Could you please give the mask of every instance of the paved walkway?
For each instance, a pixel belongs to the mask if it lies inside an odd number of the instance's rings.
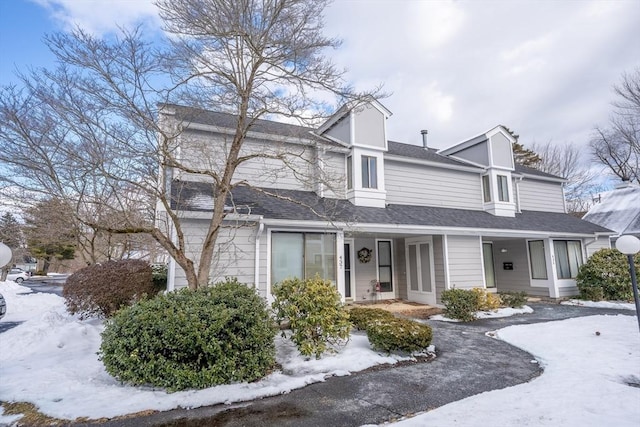
[[[434,331],[434,342],[438,357],[430,362],[357,373],[344,377],[335,377],[290,393],[236,405],[219,405],[189,410],[177,410],[158,413],[149,416],[109,422],[104,425],[117,427],[140,426],[311,426],[359,426],[365,424],[377,424],[441,406],[483,392],[507,387],[526,382],[541,374],[539,366],[531,362],[531,355],[504,342],[486,337],[485,332],[517,324],[535,323],[598,314],[623,314],[634,315],[634,311],[601,309],[553,304],[529,303],[535,313],[499,319],[486,319],[464,324],[430,321]]]

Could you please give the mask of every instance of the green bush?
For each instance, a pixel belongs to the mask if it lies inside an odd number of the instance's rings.
[[[253,289],[227,278],[227,281],[194,291],[185,289],[158,296],[122,310],[106,323],[99,354],[108,373],[123,382],[136,385],[150,385],[174,391],[194,388],[199,389],[221,384],[257,380],[268,374],[275,364],[275,348],[274,339],[277,330],[264,300]]]
[[[341,303],[340,296],[335,286],[329,282],[316,277],[315,279],[288,279],[274,286],[273,293],[275,300],[272,305],[278,321],[288,320],[292,334],[291,339],[296,345],[302,355],[320,358],[322,354],[336,346],[345,344],[349,337],[351,325],[349,321],[349,316]]]
[[[167,264],[151,264],[152,272],[152,279],[154,287],[157,291],[162,291],[166,290],[167,282],[168,268]]]
[[[158,291],[153,285],[151,268],[147,262],[140,260],[118,260],[92,265],[84,268],[71,275],[67,280],[63,289],[63,295],[67,309],[71,314],[79,314],[82,318],[94,316],[107,318],[113,316],[116,311],[139,300],[154,296]]]
[[[499,296],[502,302],[502,305],[506,307],[521,308],[527,301],[527,294],[524,292],[500,292]]]
[[[430,345],[432,338],[432,329],[427,325],[404,319],[396,318],[374,321],[369,324],[366,330],[368,338],[374,349],[387,352],[388,353],[398,351],[409,353],[426,349]]]
[[[356,307],[348,309],[349,319],[355,328],[359,330],[366,330],[368,325],[372,322],[377,321],[382,321],[395,319],[395,316],[390,312],[382,309],[376,308]]]
[[[615,249],[601,249],[590,257],[585,264],[580,267],[576,282],[578,288],[582,299],[590,299],[597,298],[607,300],[612,300],[629,301],[633,299],[633,295],[629,270],[628,257]],[[637,270],[640,270],[640,254],[636,254],[634,261]]]
[[[479,310],[480,302],[477,294],[469,290],[453,288],[442,292],[441,300],[445,307],[445,313],[449,318],[456,319],[463,321],[471,321],[476,319],[475,313]]]

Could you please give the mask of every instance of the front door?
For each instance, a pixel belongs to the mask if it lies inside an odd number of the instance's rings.
[[[406,243],[407,270],[408,272],[408,296],[409,300],[425,304],[436,304],[434,267],[433,262],[433,249],[431,241],[418,241]]]

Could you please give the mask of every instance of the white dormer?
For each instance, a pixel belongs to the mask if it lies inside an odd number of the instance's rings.
[[[377,101],[373,100],[353,107],[343,106],[318,129],[318,133],[345,143],[351,150],[346,159],[346,176],[347,198],[356,205],[381,208],[386,206],[386,195],[384,177],[384,152],[388,151],[386,120],[393,114]]]
[[[504,126],[497,126],[489,131],[444,150],[440,150],[440,154],[484,167],[485,171],[481,178],[481,189],[483,196],[483,206],[486,211],[497,216],[505,216],[514,217],[516,212],[515,193],[513,186],[512,173],[515,169],[514,159],[512,147],[516,139]]]

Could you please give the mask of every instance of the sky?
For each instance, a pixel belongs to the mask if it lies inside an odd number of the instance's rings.
[[[575,143],[585,148],[595,125],[606,125],[614,97],[612,88],[624,73],[640,67],[640,0],[488,1],[335,0],[325,11],[325,35],[342,39],[342,46],[330,54],[335,63],[348,70],[347,78],[356,88],[369,89],[381,83],[390,96],[380,101],[394,114],[388,121],[388,139],[415,144],[421,144],[420,130],[429,129],[429,145],[435,148],[445,148],[502,124],[514,130],[526,146],[534,142]],[[108,34],[118,27],[143,22],[150,31],[159,31],[159,20],[151,0],[8,0],[0,2],[0,86],[16,82],[15,71],[26,71],[32,66],[50,66],[52,59],[42,41],[44,35],[79,25],[97,34]]]
[[[111,417],[148,410],[165,410],[244,401],[288,392],[333,376],[342,376],[384,363],[393,364],[407,358],[372,351],[366,336],[361,332],[352,334],[348,344],[336,354],[308,360],[301,356],[292,343],[277,335],[277,361],[283,368],[256,382],[225,385],[205,389],[167,393],[159,389],[122,385],[107,374],[97,355],[104,323],[97,319],[80,320],[66,312],[63,298],[52,294],[34,293],[27,287],[11,282],[0,282],[0,289],[7,302],[7,313],[1,322],[23,322],[2,334],[2,350],[0,354],[0,401],[32,402],[45,415],[66,419]],[[599,426],[636,427],[640,414],[640,389],[626,384],[640,380],[640,350],[636,317],[631,315],[585,317],[528,325],[513,326],[486,333],[491,337],[505,341],[529,352],[545,370],[540,376],[524,384],[483,393],[415,416],[399,423],[408,426],[436,425],[441,426]],[[0,425],[8,425],[16,420],[0,409]],[[623,304],[624,311],[633,310],[633,304]]]

